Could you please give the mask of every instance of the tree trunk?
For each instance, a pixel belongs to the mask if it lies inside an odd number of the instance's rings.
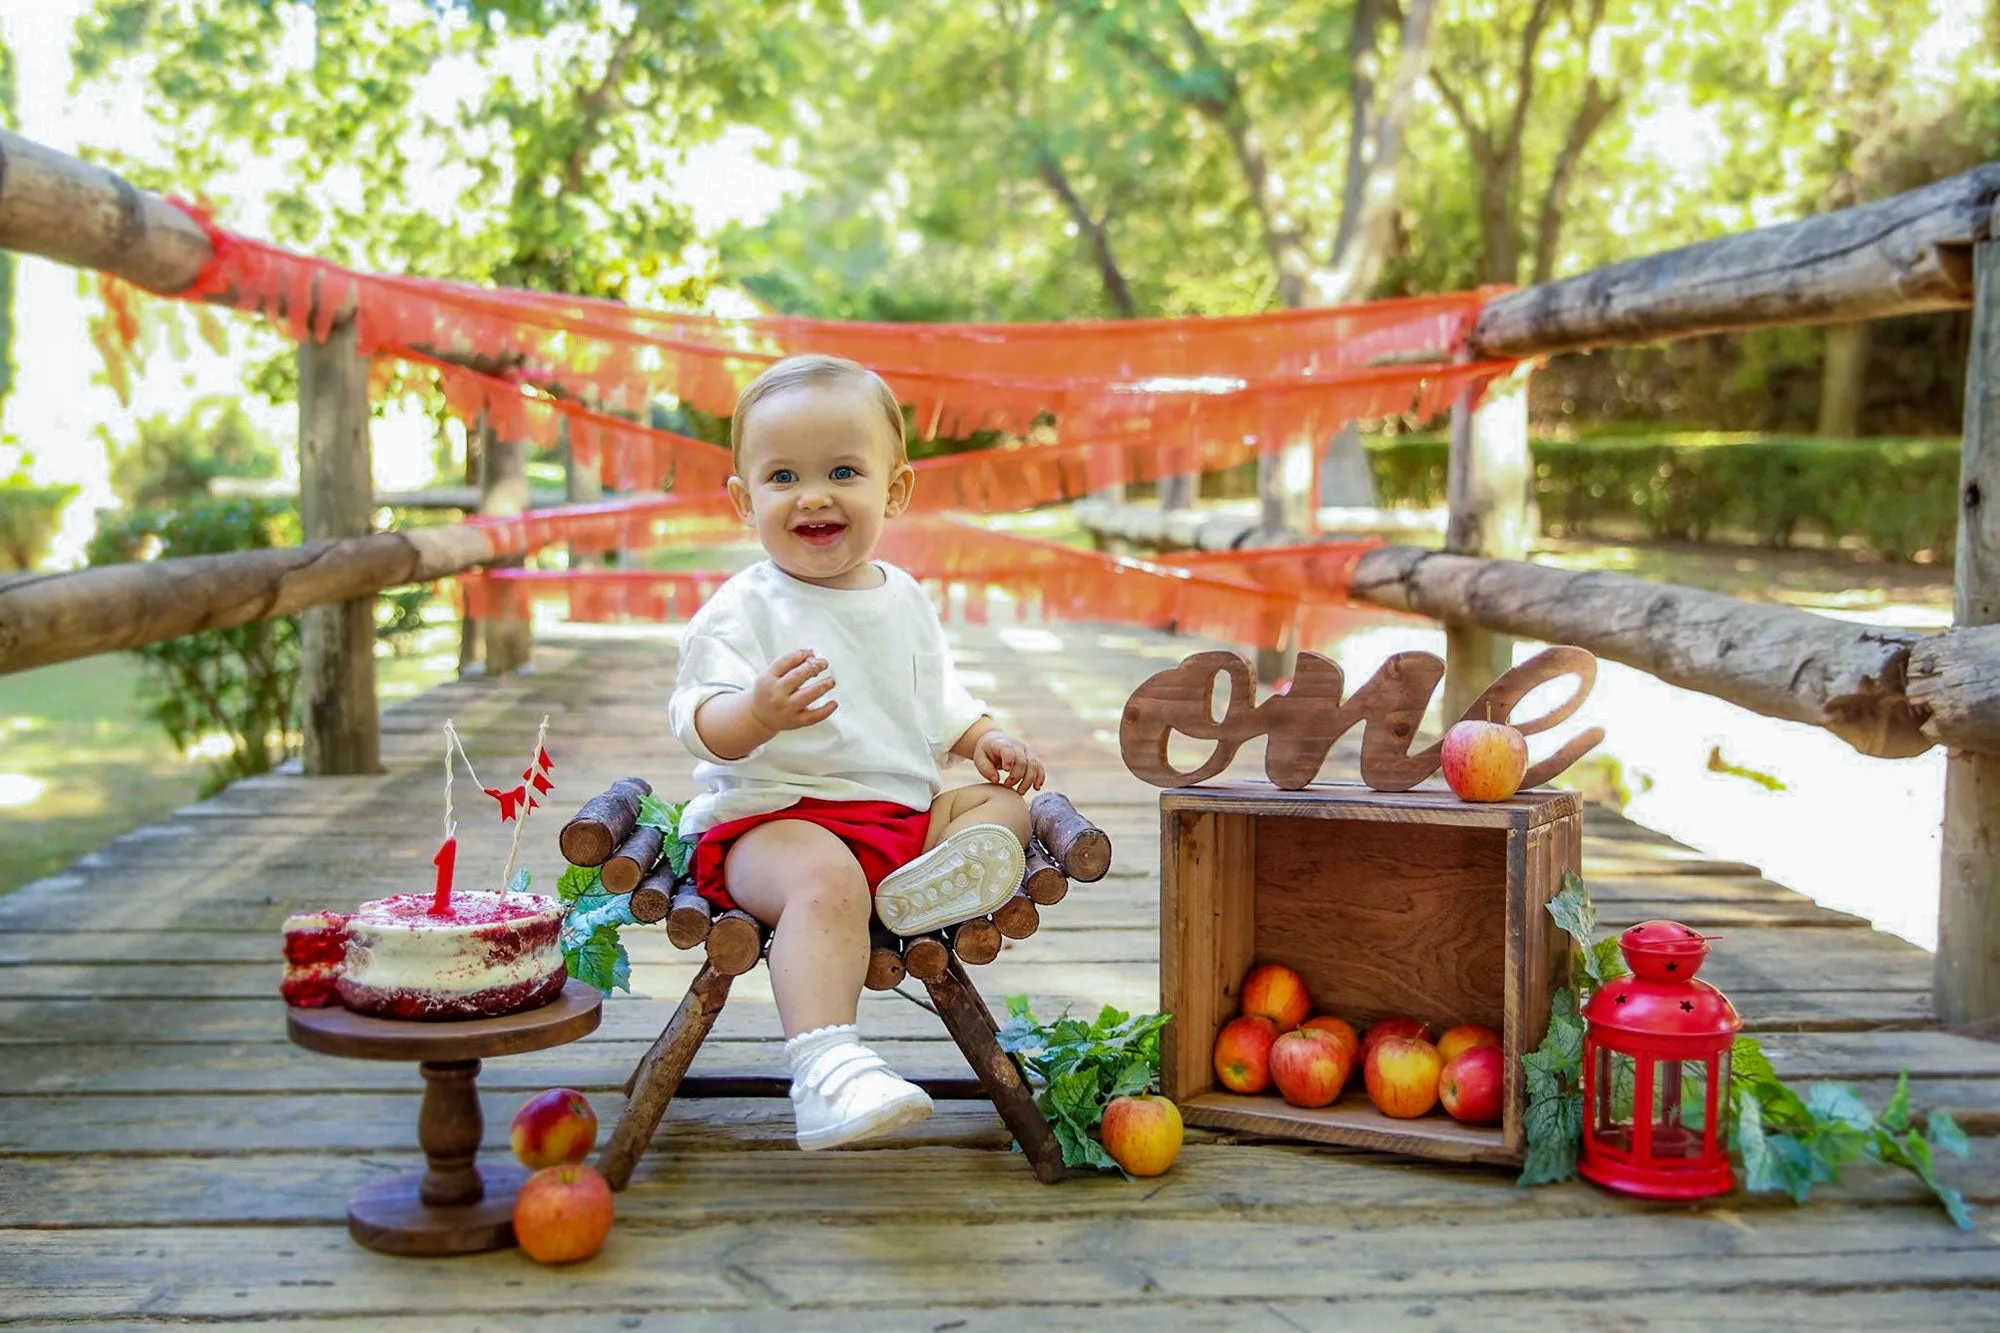
[[[1860,416],[1865,397],[1867,364],[1870,340],[1870,327],[1865,321],[1827,326],[1817,431],[1824,438],[1853,439],[1860,436]]]
[[[1476,404],[1469,392],[1453,408],[1448,471],[1448,519],[1445,549],[1451,553],[1510,559],[1525,557],[1529,548],[1527,491],[1530,468],[1527,434],[1527,370],[1491,383]],[[1477,624],[1447,621],[1444,717],[1456,720],[1511,662],[1512,639]]]
[[[306,340],[298,344],[301,532],[306,542],[368,535],[373,495],[369,426],[368,361],[359,353],[353,321],[337,322],[324,344]],[[302,658],[301,683],[305,772],[314,776],[381,772],[374,644],[374,595],[337,604],[314,607],[301,616]]]
[[[1946,1024],[1990,1035],[2000,1034],[2000,756],[1953,748],[1947,757],[1939,920],[1933,991],[1939,1016]],[[1956,627],[2000,625],[2000,241],[1987,241],[1975,249],[1975,296],[1964,415],[1955,588]]]
[[[527,443],[523,440],[501,440],[489,429],[482,429],[481,515],[515,516],[527,511],[529,498],[526,473]],[[532,652],[531,621],[526,614],[510,613],[503,602],[483,628],[485,676],[499,679],[529,666]],[[517,567],[524,563],[520,556],[494,562],[496,567]]]

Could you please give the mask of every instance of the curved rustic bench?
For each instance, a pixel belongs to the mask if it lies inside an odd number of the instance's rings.
[[[1006,939],[1023,940],[1039,929],[1041,911],[1062,902],[1072,881],[1093,882],[1109,871],[1110,839],[1058,793],[1044,791],[1031,802],[1032,838],[1022,883],[1010,900],[991,914],[933,933],[900,939],[874,920],[866,988],[891,991],[909,977],[924,982],[935,1010],[1040,1180],[1051,1184],[1065,1175],[1061,1150],[1016,1061],[997,1044],[998,1025],[964,969],[994,961]],[[767,951],[770,931],[740,909],[718,913],[687,879],[676,881],[664,865],[649,869],[660,855],[659,836],[627,826],[622,839],[604,836],[589,814],[621,791],[651,790],[630,777],[584,808],[564,831],[563,852],[576,865],[595,855],[606,888],[632,894],[632,915],[642,923],[663,922],[668,939],[680,950],[705,949],[705,960],[673,1016],[626,1082],[626,1105],[598,1158],[598,1168],[615,1190],[625,1187],[726,1001],[734,978],[753,969]],[[964,1080],[916,1079],[928,1092],[958,1094]]]

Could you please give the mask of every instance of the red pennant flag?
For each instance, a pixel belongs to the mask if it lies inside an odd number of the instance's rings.
[[[554,783],[543,773],[535,768],[523,772],[524,782],[532,785],[536,793],[544,794],[553,789]]]
[[[545,748],[540,748],[535,761],[535,766],[543,770],[549,770],[553,768],[553,762]]]
[[[500,816],[503,823],[517,818],[518,812],[517,808],[526,798],[525,786],[518,786],[508,791],[489,788],[482,789],[500,803]]]

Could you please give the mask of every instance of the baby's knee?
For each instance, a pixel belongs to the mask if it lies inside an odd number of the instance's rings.
[[[789,911],[803,911],[823,921],[849,921],[857,917],[865,919],[872,913],[872,898],[859,865],[850,863],[846,865],[826,864],[811,867],[801,878],[787,905]]]
[[[990,822],[1008,827],[1025,845],[1029,839],[1030,829],[1029,805],[1021,795],[1005,787],[989,784],[987,798],[981,807],[981,814]]]

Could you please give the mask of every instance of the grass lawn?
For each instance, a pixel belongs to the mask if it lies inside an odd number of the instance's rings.
[[[0,894],[55,872],[115,837],[156,820],[200,798],[207,761],[183,757],[144,711],[139,662],[127,654],[113,653],[0,678]],[[415,654],[378,660],[378,696],[385,705],[412,696],[456,672],[456,625],[438,625],[424,632]]]

